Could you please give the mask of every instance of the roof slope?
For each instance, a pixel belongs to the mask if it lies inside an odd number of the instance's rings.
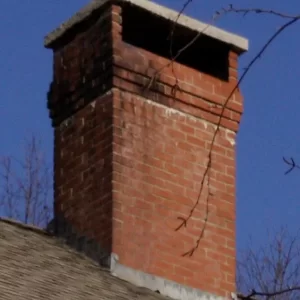
[[[106,270],[100,267],[91,260],[63,244],[63,242],[41,230],[12,221],[0,219],[0,299],[10,300],[14,299],[31,300],[41,299],[46,300],[58,299],[71,300],[76,300],[83,299],[87,300],[114,299],[124,300],[131,299],[149,300],[170,299],[143,288],[139,288],[114,277]]]

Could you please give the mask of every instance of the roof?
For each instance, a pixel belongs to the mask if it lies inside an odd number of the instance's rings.
[[[172,21],[176,20],[178,16],[178,12],[160,5],[148,0],[94,0],[83,8],[68,20],[62,24],[56,29],[50,33],[45,37],[44,44],[48,48],[52,43],[63,35],[75,25],[83,21],[102,6],[111,1],[112,2],[126,3],[148,11],[158,16]],[[176,23],[197,32],[203,32],[205,35],[231,45],[239,51],[237,52],[244,52],[248,50],[248,40],[240,36],[228,32],[211,25],[203,23],[196,19],[185,16],[187,15],[182,14]]]
[[[55,299],[74,300],[85,299],[83,300],[117,299],[124,300],[129,299],[152,300],[164,300],[169,299],[144,288],[140,288],[112,276],[109,271],[100,267],[90,259],[70,248],[61,241],[50,234],[44,231],[34,227],[24,225],[10,220],[0,219],[0,267],[1,271],[0,276],[0,299],[10,300],[15,299],[31,300],[42,299],[54,300]]]

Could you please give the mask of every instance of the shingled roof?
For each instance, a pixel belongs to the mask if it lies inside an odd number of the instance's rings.
[[[83,299],[87,300],[114,299],[124,300],[129,299],[152,300],[165,300],[169,299],[144,288],[140,288],[112,276],[109,271],[100,267],[90,259],[70,248],[61,241],[50,234],[34,227],[26,226],[11,220],[0,219],[0,299],[10,300],[15,299],[29,300],[42,299],[53,299],[76,300]]]

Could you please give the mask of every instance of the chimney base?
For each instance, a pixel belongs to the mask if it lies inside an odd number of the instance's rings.
[[[204,292],[198,289],[192,288],[160,277],[142,272],[123,265],[118,262],[118,255],[114,254],[111,254],[111,260],[110,267],[112,275],[137,286],[146,288],[159,293],[172,299],[181,300],[224,300],[229,298],[221,297],[210,293]]]

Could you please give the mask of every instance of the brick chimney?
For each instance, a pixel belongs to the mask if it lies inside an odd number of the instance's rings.
[[[179,13],[145,0],[104,0],[94,1],[45,38],[45,46],[54,52],[53,78],[48,95],[48,106],[54,130],[55,216],[57,233],[65,235],[70,243],[110,268],[114,275],[138,285],[149,288],[176,299],[201,299],[207,293],[212,299],[229,296],[235,289],[235,140],[243,108],[241,95],[238,89],[228,102],[213,146],[211,166],[207,169],[209,151],[224,102],[237,82],[237,61],[240,54],[247,50],[248,42],[243,38],[184,16],[180,17],[175,28],[172,23]],[[173,27],[172,50],[174,55],[185,46],[200,32],[205,32],[170,64],[170,33]],[[179,227],[189,215],[186,226]]]

